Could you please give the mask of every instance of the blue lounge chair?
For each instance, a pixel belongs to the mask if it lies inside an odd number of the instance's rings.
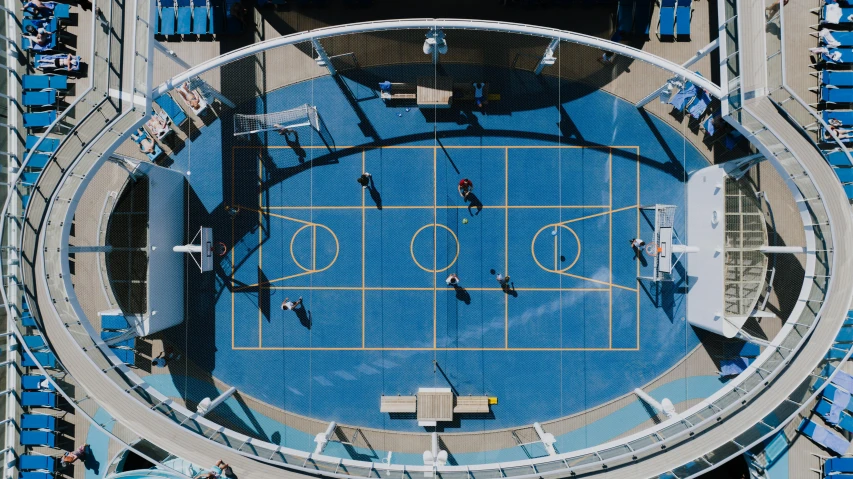
[[[661,0],[660,7],[660,13],[659,28],[658,32],[661,37],[671,38],[674,37],[675,10],[676,0]]]
[[[847,457],[845,458],[829,458],[824,462],[823,467],[824,475],[828,476],[831,474],[853,473],[853,458]],[[832,476],[833,478],[839,476]]]
[[[48,44],[42,45],[32,42],[28,37],[22,37],[21,48],[35,52],[41,52],[53,50],[57,47],[59,34],[57,19],[45,20],[28,18],[22,19],[22,28],[26,31],[27,27],[33,27],[34,29],[45,28],[48,32],[52,32]]]
[[[69,68],[68,66],[57,67],[55,63],[56,60],[64,59],[69,56],[66,54],[57,54],[43,55],[37,54],[34,58],[34,67],[41,70],[49,70],[54,71],[58,70],[71,71],[79,71],[81,68],[82,60],[80,56],[74,56],[72,60],[72,64]]]
[[[125,330],[129,328],[128,323],[124,316],[120,315],[101,315],[101,328],[105,330]]]
[[[819,445],[839,455],[843,455],[849,447],[850,442],[826,428],[818,425],[811,421],[804,418],[798,427],[798,431]]]
[[[241,33],[243,30],[243,23],[238,19],[234,16],[233,12],[232,5],[240,1],[234,1],[226,0],[225,9],[225,32],[229,34],[234,35]]]
[[[34,318],[29,313],[22,315],[21,320],[23,327],[37,327],[37,324]],[[26,209],[29,199],[29,195],[22,196],[22,209]]]
[[[111,344],[110,347],[113,348],[126,348],[133,349],[135,346],[135,338],[130,338],[117,343]],[[101,331],[100,335],[102,340],[107,341],[121,336],[125,332],[117,331]]]
[[[748,358],[752,358],[757,357],[760,353],[760,346],[756,344],[748,342],[744,342],[743,346],[742,346],[737,354],[741,357]]]
[[[160,22],[158,32],[159,34],[167,36],[174,35],[176,31],[176,10],[174,0],[160,0],[159,2]]]
[[[167,93],[157,98],[153,103],[157,104],[168,117],[174,125],[179,126],[189,118],[180,107]]]
[[[210,21],[209,32],[215,34],[220,34],[224,32],[224,20],[225,16],[221,5],[215,3],[210,6]]]
[[[690,101],[687,110],[692,117],[696,119],[700,119],[707,109],[710,104],[711,100],[710,96],[703,90],[699,88],[693,100]]]
[[[150,161],[155,161],[163,152],[162,148],[155,142],[153,144],[153,152],[144,152]],[[146,130],[142,129],[141,133],[136,135],[131,135],[131,138],[140,146],[140,150],[142,150],[142,142],[147,139],[151,140],[150,136]],[[123,327],[127,326],[126,321]],[[123,322],[124,322],[124,318],[121,318]]]
[[[20,426],[23,429],[46,429],[52,431],[56,431],[56,417],[45,414],[22,414]]]
[[[842,168],[834,168],[836,174],[842,184],[853,183],[853,168],[840,167]],[[843,327],[836,338],[836,342],[840,343],[853,342],[853,335],[848,330],[852,328]]]
[[[29,158],[26,168],[33,170],[41,170],[46,166],[50,159],[50,155],[41,153],[33,153]]]
[[[48,390],[52,391],[55,390],[54,386],[48,382],[45,382],[46,378],[44,375],[25,375],[21,377],[22,388],[25,390],[37,391],[40,390]]]
[[[25,472],[20,472],[20,479],[55,479],[52,473],[41,471],[29,471]]]
[[[54,90],[48,90],[44,91],[24,91],[22,97],[23,106],[55,106],[57,98],[56,91]]]
[[[111,351],[124,363],[130,365],[135,365],[135,352],[131,349],[115,348],[111,348]]]
[[[56,460],[54,457],[42,455],[22,455],[18,457],[18,469],[24,471],[43,470],[52,473],[56,471]]]
[[[822,24],[850,24],[851,20],[848,17],[853,14],[853,8],[849,7],[841,7],[826,5],[821,10],[821,14],[820,16]]]
[[[838,87],[853,87],[853,71],[833,70],[824,70],[820,72],[820,80],[822,85],[830,85]],[[853,32],[848,32],[852,34]]]
[[[36,361],[44,367],[54,368],[56,364],[56,360],[55,355],[51,352],[31,352],[32,356],[35,357],[35,362],[29,354],[24,354],[22,360],[22,366],[27,367],[37,367]]]
[[[737,357],[739,358],[720,361],[720,377],[724,377],[735,376],[743,372],[753,360],[752,358]]]
[[[40,172],[25,172],[18,178],[22,184],[32,186],[36,184],[40,175]]]
[[[53,110],[44,112],[23,113],[24,127],[28,129],[42,128],[46,128],[56,120],[57,116],[57,112]]]
[[[821,400],[814,409],[814,412],[821,415],[827,422],[836,426],[848,432],[853,432],[853,417],[841,410],[833,410],[833,405],[825,400]],[[834,413],[836,417],[832,417]],[[831,417],[834,419],[827,419]]]
[[[847,343],[853,343],[853,327],[846,326],[842,326],[835,340],[836,343],[846,344]],[[853,168],[836,168],[835,170],[837,175],[842,183],[853,183]]]
[[[843,150],[837,149],[825,153],[827,160],[831,166],[836,166],[851,167],[853,165]],[[853,154],[853,151],[850,153]]]
[[[624,32],[630,32],[632,27],[634,14],[634,0],[619,0],[617,7],[617,30]]]
[[[840,44],[835,46],[853,46],[853,32],[847,31],[833,31],[830,32],[832,40]],[[820,41],[821,45],[825,46],[827,45],[826,41],[824,37],[820,37]]]
[[[46,89],[65,90],[68,86],[67,81],[68,77],[64,75],[22,75],[22,89],[27,90],[42,90]]]
[[[853,88],[841,88],[826,86],[822,86],[820,92],[821,101],[822,100],[828,103],[849,103],[853,102]],[[853,50],[851,50],[851,60],[853,60]]]
[[[23,339],[28,348],[33,349],[39,349],[45,347],[46,345],[44,338],[40,336],[24,336]]]
[[[59,139],[49,138],[45,138],[38,146],[37,151],[41,152],[50,153],[55,152],[59,145],[60,141]],[[26,149],[29,150],[33,149],[37,144],[40,137],[36,135],[28,135],[26,142]]]
[[[55,433],[50,431],[34,430],[26,430],[21,431],[20,440],[20,444],[26,446],[40,446],[55,447]]]
[[[636,0],[635,5],[634,16],[633,33],[637,35],[644,35],[643,39],[648,37],[651,25],[652,9],[652,0]]]
[[[825,122],[829,123],[829,119],[835,119],[841,122],[843,126],[853,126],[853,110],[824,110],[822,113],[822,117]]]
[[[853,391],[853,376],[841,370],[837,370],[837,368],[830,364],[825,365],[820,374],[821,378],[815,383],[814,389],[816,389],[825,382],[825,378],[827,378],[834,373],[830,386],[834,385],[839,386],[848,392]]]
[[[676,23],[676,34],[679,39],[689,40],[691,32],[692,0],[677,0]]]
[[[176,33],[180,35],[188,35],[192,33],[193,19],[193,12],[191,0],[177,0],[177,29]]]
[[[56,2],[42,2],[43,8],[34,13],[28,9],[24,11],[24,17],[27,18],[47,19],[54,18],[60,20],[66,20],[70,18],[70,5]]]
[[[192,0],[193,8],[193,16],[192,33],[198,35],[206,35],[212,32],[208,28],[209,13],[210,9],[206,0]]]
[[[21,393],[21,407],[43,407],[56,408],[56,395],[54,392],[40,391],[33,392],[29,391],[25,391]]]
[[[698,89],[690,82],[686,82],[682,89],[677,93],[671,96],[668,102],[670,104],[676,109],[680,111],[684,111],[684,109],[692,99],[696,96]]]

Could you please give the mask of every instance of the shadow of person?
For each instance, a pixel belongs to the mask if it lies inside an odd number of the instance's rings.
[[[518,294],[515,288],[514,284],[515,283],[510,281],[505,284],[502,288],[505,293],[512,296],[517,299],[518,295]]]
[[[455,293],[457,300],[461,301],[468,305],[471,303],[471,297],[469,293],[468,293],[466,289],[458,285],[453,285]]]
[[[479,214],[483,207],[482,203],[479,199],[473,192],[469,192],[465,197],[465,199],[468,203],[468,210],[470,215],[474,216]],[[476,210],[476,212],[472,212],[472,208]]]
[[[647,266],[647,261],[643,253],[642,249],[637,247],[632,244],[632,249],[634,253],[634,260],[638,260],[640,261],[642,266]]]
[[[94,456],[94,455],[89,447],[86,448],[86,453],[83,459],[83,462],[85,469],[93,471],[94,475],[99,475],[99,470],[100,464],[98,460]]]
[[[291,129],[287,129],[281,133],[285,140],[287,144],[294,152],[298,157],[299,163],[304,163],[307,154],[304,148],[302,148],[299,141],[298,132]]]
[[[297,316],[299,320],[301,325],[310,331],[312,324],[311,313],[302,306],[301,306],[293,310]]]
[[[382,210],[382,199],[380,194],[378,190],[375,186],[372,176],[371,175],[370,182],[368,188],[371,198],[375,203],[378,210]]]

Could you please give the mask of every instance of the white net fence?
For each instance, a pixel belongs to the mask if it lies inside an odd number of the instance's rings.
[[[320,131],[321,127],[318,113],[316,107],[306,104],[299,107],[284,111],[253,115],[239,114],[234,115],[234,136],[257,133],[265,131],[278,130],[293,128],[304,126],[312,126],[315,130]]]

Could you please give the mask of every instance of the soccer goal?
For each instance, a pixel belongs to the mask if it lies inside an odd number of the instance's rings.
[[[657,282],[664,281],[672,281],[672,271],[684,253],[699,252],[698,248],[685,245],[681,242],[674,230],[674,220],[677,207],[673,205],[655,204],[656,205],[641,206],[640,210],[654,211],[654,232],[652,240],[645,247],[646,254],[653,258],[653,276],[639,276],[638,279],[645,279]]]
[[[234,135],[236,136],[257,133],[266,131],[287,129],[305,126],[310,126],[322,134],[322,122],[315,106],[305,104],[299,107],[284,111],[253,115],[235,114],[234,119]]]

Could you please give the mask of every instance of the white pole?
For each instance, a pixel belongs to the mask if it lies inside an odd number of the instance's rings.
[[[231,387],[216,398],[212,401],[208,398],[203,399],[199,404],[197,411],[199,414],[203,416],[216,407],[221,404],[236,392],[237,389],[235,387]]]
[[[760,249],[761,252],[768,253],[806,253],[808,249],[804,246],[762,246]]]

